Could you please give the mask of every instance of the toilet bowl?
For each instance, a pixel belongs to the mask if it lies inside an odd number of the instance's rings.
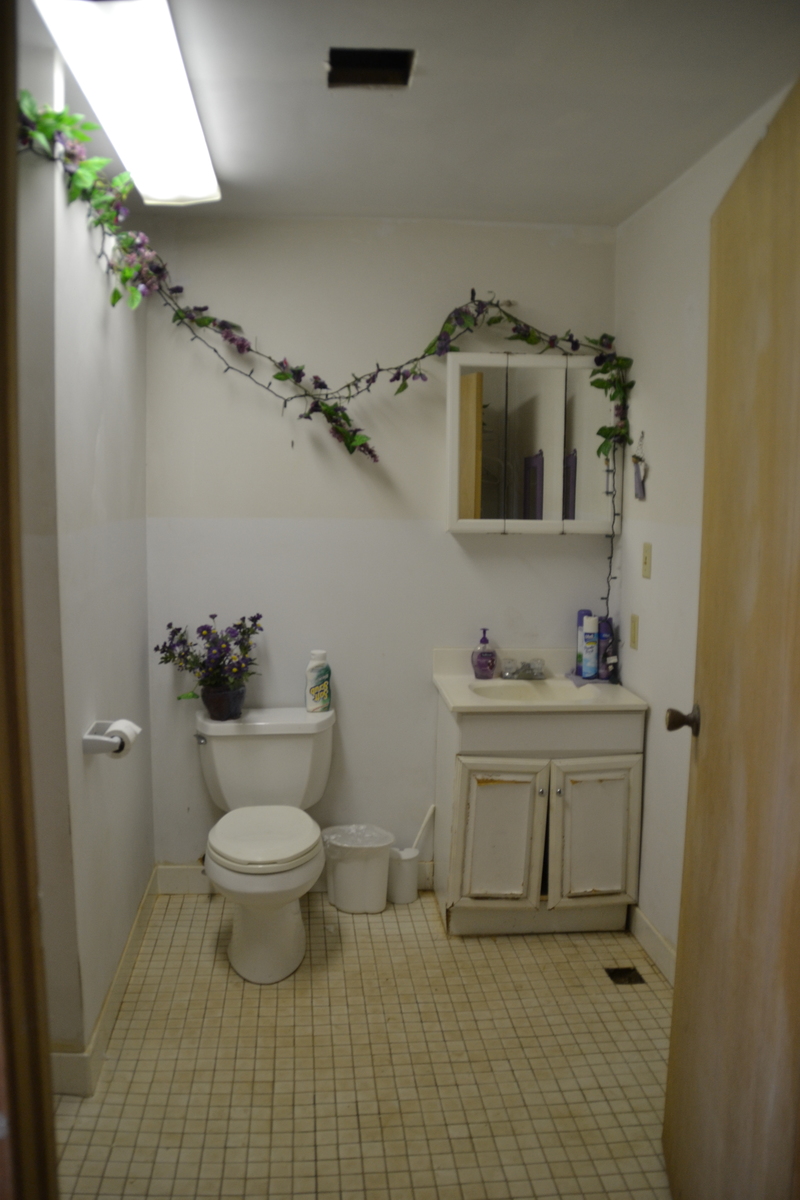
[[[204,867],[212,886],[234,904],[233,930],[227,954],[233,969],[246,980],[260,984],[275,983],[296,971],[305,954],[305,931],[298,901],[320,877],[325,861],[320,828],[305,811],[322,797],[329,773],[335,712],[308,713],[303,709],[246,709],[238,720],[218,722],[198,712],[196,722],[202,770],[214,803],[226,811],[209,833]]]

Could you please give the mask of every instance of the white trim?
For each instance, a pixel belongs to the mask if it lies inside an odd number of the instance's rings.
[[[157,885],[155,889],[157,894],[209,894],[214,890],[209,880],[205,874],[203,864],[198,862],[194,864],[157,864],[155,871]]]
[[[642,947],[650,959],[671,985],[674,985],[676,953],[676,948],[655,927],[638,906],[633,906],[630,911],[630,931]]]
[[[151,914],[156,894],[156,868],[153,869],[125,946],[87,1047],[81,1052],[51,1051],[52,1086],[54,1093],[90,1097],[94,1093],[110,1038]]]

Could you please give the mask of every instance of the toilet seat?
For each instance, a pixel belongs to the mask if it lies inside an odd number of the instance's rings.
[[[236,873],[265,875],[286,872],[311,860],[318,852],[322,844],[320,827],[304,810],[288,806],[272,805],[241,807],[226,813],[211,830],[208,837],[207,854],[217,864]]]

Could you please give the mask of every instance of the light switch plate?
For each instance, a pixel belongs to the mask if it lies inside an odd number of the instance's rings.
[[[652,557],[652,544],[648,543],[643,543],[642,568],[642,578],[651,579]]]
[[[631,649],[638,650],[639,618],[637,614],[631,614],[630,623],[630,633],[629,644]]]

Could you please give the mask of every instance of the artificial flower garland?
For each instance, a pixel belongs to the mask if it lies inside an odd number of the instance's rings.
[[[459,350],[458,341],[484,325],[512,327],[506,339],[540,347],[539,353],[555,350],[568,357],[584,350],[595,355],[591,385],[603,390],[613,405],[613,423],[600,427],[598,455],[609,457],[616,446],[631,445],[627,406],[635,383],[627,377],[633,360],[616,354],[613,335],[603,333],[599,338],[577,337],[569,330],[563,335],[548,334],[509,312],[510,302],[500,303],[492,293],[488,299],[478,299],[473,289],[469,300],[452,310],[423,352],[394,367],[375,366],[374,370],[356,376],[337,388],[330,388],[323,379],[299,366],[256,350],[237,323],[209,315],[208,306],[184,304],[183,287],[172,283],[166,264],[151,246],[145,234],[120,228],[129,212],[124,203],[134,184],[126,171],[108,181],[102,173],[111,160],[85,154],[90,131],[99,127],[77,114],[39,106],[28,91],[20,92],[18,110],[18,148],[61,164],[67,185],[69,203],[81,199],[88,205],[89,225],[102,231],[101,258],[115,282],[110,299],[112,306],[124,299],[133,310],[148,296],[158,295],[172,313],[172,321],[185,329],[221,360],[225,371],[232,371],[279,399],[284,408],[295,399],[304,403],[299,419],[324,418],[333,437],[352,455],[357,452],[379,461],[368,435],[352,421],[347,406],[353,398],[369,392],[383,375],[398,385],[394,394],[403,393],[412,382],[427,380],[422,363]],[[230,361],[210,338],[213,334],[237,353],[262,359],[274,369],[268,381],[255,377],[255,366],[247,370]]]

